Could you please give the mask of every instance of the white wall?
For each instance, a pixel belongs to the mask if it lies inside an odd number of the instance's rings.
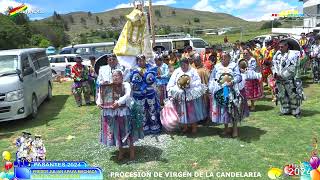
[[[319,0],[309,0],[303,4],[304,9],[306,7],[314,6],[320,4]]]
[[[272,28],[272,33],[279,34],[286,34],[299,35],[303,32],[306,33],[311,32],[315,29],[320,29],[319,27],[317,28]]]

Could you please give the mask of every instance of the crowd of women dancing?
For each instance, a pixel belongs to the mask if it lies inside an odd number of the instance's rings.
[[[81,107],[81,91],[85,94],[86,103],[90,104],[90,79],[95,79],[97,84],[96,103],[102,110],[101,121],[101,142],[106,145],[119,147],[119,159],[123,158],[124,152],[122,148],[128,145],[130,150],[130,158],[135,159],[133,142],[147,135],[157,135],[169,125],[179,126],[184,133],[197,133],[198,124],[202,121],[224,124],[224,135],[239,136],[238,123],[249,116],[250,111],[255,111],[256,101],[265,96],[264,88],[272,91],[273,101],[280,106],[280,115],[292,115],[299,119],[301,115],[300,106],[304,97],[300,75],[300,63],[303,58],[302,51],[289,50],[288,40],[266,42],[266,47],[262,48],[258,44],[236,42],[230,52],[224,51],[220,48],[216,49],[208,47],[205,51],[199,54],[193,51],[192,47],[186,47],[182,54],[175,51],[165,54],[157,54],[154,59],[147,59],[143,54],[136,57],[136,66],[128,70],[120,64],[114,54],[107,59],[109,65],[101,66],[98,74],[83,65],[80,57],[76,58],[77,63],[72,69],[72,75],[75,81],[72,88],[77,103]],[[320,38],[318,38],[310,54],[314,59],[320,59]],[[178,123],[170,122],[176,120]]]

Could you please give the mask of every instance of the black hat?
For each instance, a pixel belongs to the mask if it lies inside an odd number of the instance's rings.
[[[157,52],[160,51],[161,52],[165,50],[165,47],[163,46],[159,46],[161,45],[153,47],[153,50]]]
[[[80,56],[76,56],[75,58],[76,62],[78,60],[82,61],[82,57]]]
[[[23,135],[27,135],[31,136],[31,133],[27,132],[23,132],[22,131]]]

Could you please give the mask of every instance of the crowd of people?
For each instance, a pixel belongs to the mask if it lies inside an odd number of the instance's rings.
[[[81,93],[84,93],[85,104],[90,104],[90,94],[94,95],[95,103],[102,109],[101,122],[101,142],[106,145],[119,147],[119,159],[122,159],[124,154],[123,147],[129,144],[130,150],[130,158],[134,160],[134,142],[146,135],[155,135],[162,132],[166,116],[161,114],[166,108],[168,101],[173,105],[182,132],[187,133],[191,128],[191,133],[196,134],[199,122],[212,122],[218,124],[224,124],[224,135],[239,136],[238,124],[256,110],[256,101],[264,97],[269,89],[272,95],[272,101],[280,105],[280,115],[292,115],[298,119],[301,119],[301,103],[305,99],[300,78],[301,63],[305,55],[313,59],[313,72],[315,80],[319,82],[320,39],[317,35],[310,50],[306,50],[306,41],[300,41],[302,47],[301,51],[290,49],[290,42],[285,39],[275,39],[266,43],[266,48],[253,41],[246,43],[237,41],[230,52],[224,51],[220,48],[207,47],[205,51],[200,53],[195,52],[191,46],[185,47],[183,54],[176,51],[166,53],[159,53],[150,61],[143,55],[137,55],[136,60],[136,66],[127,70],[118,60],[117,55],[111,55],[107,60],[107,65],[100,67],[99,73],[94,72],[95,59],[91,59],[92,67],[83,66],[81,57],[76,58],[77,64],[71,68],[71,75],[74,80],[72,91],[78,106],[82,106]]]

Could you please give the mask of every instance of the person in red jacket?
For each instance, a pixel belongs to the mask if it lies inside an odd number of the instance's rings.
[[[78,107],[82,106],[82,92],[84,95],[86,105],[90,105],[90,86],[88,81],[89,77],[89,72],[88,67],[82,64],[82,58],[80,57],[76,57],[76,64],[72,67],[71,72],[71,76],[74,80],[74,82],[72,86],[72,92],[75,98]]]

